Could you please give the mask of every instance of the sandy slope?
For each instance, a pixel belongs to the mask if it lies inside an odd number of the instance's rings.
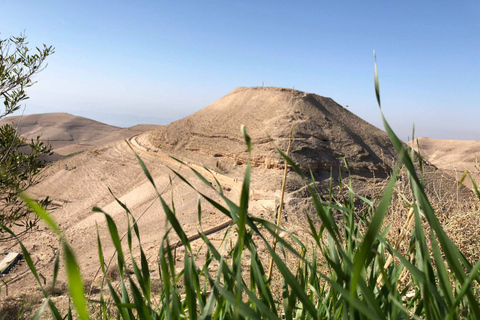
[[[144,174],[134,154],[125,141],[120,140],[59,160],[46,168],[42,173],[42,181],[28,191],[33,196],[51,196],[55,208],[52,213],[74,248],[79,261],[82,272],[86,279],[93,279],[99,267],[98,254],[96,243],[96,224],[98,226],[106,257],[111,257],[114,253],[103,214],[91,212],[92,207],[98,206],[111,215],[118,224],[120,234],[124,235],[127,226],[125,213],[110,193],[109,187],[113,194],[126,204],[137,219],[142,236],[142,244],[154,268],[158,249],[165,231],[165,221],[164,214],[153,187]],[[170,168],[177,170],[198,188],[215,199],[220,200],[212,190],[196,179],[189,169],[168,157],[166,154],[152,153],[133,145],[134,150],[141,155],[153,178],[158,190],[169,204],[174,201],[178,219],[188,235],[196,234],[199,227],[196,208],[198,195],[193,189],[175,177]],[[51,282],[53,262],[58,245],[56,237],[44,227],[39,228],[45,232],[38,232],[25,236],[22,240],[37,262],[37,269]],[[278,193],[261,194],[256,186],[251,189],[257,190],[254,196],[256,200],[252,202],[251,209],[261,216],[272,216]],[[202,222],[205,229],[230,220],[204,202]],[[218,173],[214,176],[221,182],[227,196],[237,201],[241,184],[240,179],[224,176]],[[18,293],[35,287],[35,281],[31,275],[25,274],[9,284],[10,293],[14,292]],[[0,252],[20,249],[12,243],[2,243],[0,247]],[[215,185],[213,177],[200,167],[193,165],[199,170]],[[221,239],[222,233],[211,236],[213,243],[218,243],[217,239]],[[25,268],[24,262],[14,273],[19,272]],[[196,248],[201,243],[195,242],[192,247]]]
[[[480,156],[480,141],[450,140],[440,140],[422,137],[415,140],[415,143],[409,142],[416,150],[420,150],[422,156],[436,166],[441,169],[447,172],[457,179],[461,179],[462,176],[465,170],[468,170],[477,183],[480,182],[480,168],[477,163]],[[464,183],[470,187],[472,186],[471,182],[467,178]]]
[[[93,270],[89,270],[90,266],[98,266],[97,255],[95,245],[96,223],[98,223],[102,240],[108,243],[108,235],[103,214],[91,212],[91,207],[98,206],[111,215],[119,224],[121,233],[125,231],[126,223],[124,211],[109,193],[109,189],[127,205],[138,220],[144,246],[153,250],[148,252],[153,258],[164,233],[164,215],[158,200],[156,200],[154,189],[143,173],[133,153],[123,140],[106,145],[102,148],[88,151],[71,158],[59,161],[44,172],[45,176],[41,184],[31,190],[32,193],[52,194],[54,199],[60,206],[53,214],[76,249],[77,255],[82,258],[81,264],[87,277],[91,277]],[[170,186],[169,177],[174,177],[166,165],[179,169],[186,177],[193,178],[186,170],[170,160],[142,154],[143,159],[150,170],[159,191],[170,203],[172,192],[178,218],[188,232],[195,232],[197,226],[196,203],[197,199],[196,192],[177,180]],[[208,226],[210,218],[223,219],[217,214],[212,214],[212,218],[207,215],[205,222]],[[111,254],[112,250],[106,250],[107,254]],[[207,210],[213,211],[205,205]]]
[[[100,146],[110,142],[127,138],[139,133],[159,127],[158,125],[139,125],[128,128],[121,128],[109,125],[93,120],[65,113],[46,113],[21,116],[12,116],[0,120],[0,125],[7,124],[13,124],[18,130],[20,134],[29,140],[40,136],[42,140],[51,144],[54,148],[55,155],[51,159],[56,160],[64,156],[79,152],[91,147]]]

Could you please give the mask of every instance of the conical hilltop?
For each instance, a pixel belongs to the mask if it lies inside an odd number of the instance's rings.
[[[139,142],[154,150],[160,150],[169,153],[198,160],[201,155],[204,165],[210,165],[212,157],[216,159],[216,165],[225,169],[246,162],[247,157],[245,143],[240,132],[241,124],[245,125],[252,140],[253,147],[252,162],[255,166],[267,168],[280,168],[279,163],[283,162],[275,148],[275,144],[282,150],[286,150],[291,124],[295,123],[291,153],[292,158],[305,170],[311,169],[318,175],[323,175],[332,169],[338,172],[338,168],[343,166],[343,157],[349,161],[352,174],[363,176],[384,176],[396,155],[386,133],[363,120],[341,106],[332,99],[291,89],[254,87],[250,88],[240,87],[205,108],[191,115],[139,137]]]

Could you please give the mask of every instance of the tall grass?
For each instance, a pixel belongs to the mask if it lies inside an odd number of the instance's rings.
[[[443,230],[427,197],[421,180],[415,168],[415,155],[408,152],[391,128],[382,113],[377,69],[375,61],[375,90],[385,129],[398,153],[398,162],[379,200],[374,202],[355,194],[350,185],[344,186],[346,193],[339,198],[334,198],[331,190],[327,202],[320,196],[313,178],[306,176],[290,158],[278,149],[286,163],[303,178],[310,194],[316,217],[307,216],[310,240],[315,245],[309,247],[294,236],[272,223],[249,214],[250,162],[246,165],[240,199],[237,204],[225,195],[220,183],[216,181],[217,189],[202,174],[190,167],[198,179],[216,192],[222,203],[199,190],[178,172],[173,171],[177,177],[199,193],[202,199],[232,220],[237,235],[230,247],[225,240],[220,247],[216,247],[203,232],[199,233],[206,251],[204,262],[199,262],[187,236],[176,217],[174,205],[169,206],[158,191],[153,179],[141,158],[137,155],[138,161],[154,189],[166,215],[168,228],[158,252],[159,288],[155,289],[146,256],[141,244],[140,232],[135,219],[125,204],[117,200],[127,213],[128,227],[126,249],[122,243],[114,220],[98,207],[93,210],[104,214],[110,235],[116,250],[119,279],[118,287],[107,277],[101,240],[98,236],[98,254],[105,283],[98,301],[86,301],[78,265],[72,250],[56,224],[45,211],[34,202],[26,199],[27,203],[59,237],[66,265],[71,299],[79,319],[90,319],[88,305],[98,305],[100,310],[96,317],[106,319],[283,319],[480,319],[480,307],[478,290],[480,261],[472,266]],[[389,210],[398,174],[401,167],[406,170],[413,196],[410,207],[411,235],[406,254],[398,252],[398,243],[391,243],[386,236],[388,228],[384,228],[384,219]],[[28,252],[20,242],[24,256],[47,299],[35,315],[35,320],[49,308],[52,319],[64,319],[42,286]],[[271,282],[266,275],[266,260],[259,257],[261,248],[266,249],[282,279],[280,284]],[[174,259],[174,246],[170,242],[171,234],[177,235],[184,249],[183,265],[179,271]],[[243,127],[242,131],[249,154],[252,148],[251,140]],[[294,256],[298,262],[294,268],[285,261],[287,255]],[[364,203],[360,212],[355,202],[356,198]],[[134,252],[133,241],[139,241],[138,254]],[[198,216],[201,221],[203,207],[198,203]],[[126,263],[131,265],[133,273],[125,272]],[[430,231],[425,233],[422,224],[426,221]],[[74,318],[74,311],[68,310],[67,318]],[[278,250],[273,249],[271,238],[278,244]],[[280,287],[281,295],[273,291],[273,287]],[[57,279],[58,259],[53,277]],[[183,289],[176,285],[181,279],[184,284]],[[218,270],[212,271],[212,264],[218,264]],[[474,183],[479,199],[480,193]]]

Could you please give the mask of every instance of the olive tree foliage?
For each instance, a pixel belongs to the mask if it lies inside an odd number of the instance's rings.
[[[14,225],[22,227],[28,230],[35,226],[37,220],[29,211],[17,193],[27,189],[38,181],[38,174],[46,163],[45,157],[51,154],[51,146],[41,141],[39,137],[30,141],[20,136],[14,124],[5,124],[0,127],[0,224],[10,227]],[[22,102],[28,99],[25,90],[34,84],[33,77],[45,68],[45,61],[48,56],[54,53],[54,47],[43,45],[43,48],[29,49],[25,35],[0,39],[0,102],[3,98],[3,108],[1,108],[0,119],[5,117],[20,109]],[[38,200],[42,205],[47,206],[50,202],[48,198]],[[0,232],[0,239],[6,239],[5,234]]]

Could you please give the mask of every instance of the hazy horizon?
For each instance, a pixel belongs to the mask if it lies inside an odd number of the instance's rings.
[[[182,2],[142,1],[137,3],[95,2],[68,3],[63,1],[25,2],[5,0],[0,25],[1,39],[25,32],[32,47],[43,43],[56,47],[56,53],[48,59],[48,67],[34,79],[39,82],[27,91],[31,99],[26,102],[25,114],[53,112],[66,112],[125,128],[140,123],[166,124],[200,110],[240,86],[271,86],[292,88],[329,97],[378,128],[383,128],[375,98],[373,83],[373,49],[377,53],[383,108],[389,121],[402,139],[406,140],[415,122],[416,135],[440,139],[480,140],[480,129],[476,121],[480,116],[480,40],[479,3],[474,1],[455,3],[446,2],[398,3],[371,2],[367,5],[352,1],[337,3],[282,2],[278,3],[249,1],[229,3],[215,1],[204,3],[189,1]]]

